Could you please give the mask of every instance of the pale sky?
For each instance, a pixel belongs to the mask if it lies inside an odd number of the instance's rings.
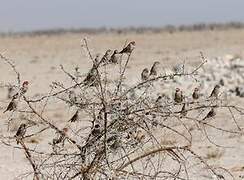
[[[32,0],[0,0],[0,32],[7,31],[28,31],[42,29],[65,28],[99,27],[103,26],[108,27],[149,26],[161,26],[170,24],[173,25],[214,22],[220,22],[239,21],[244,22],[244,0],[120,0],[86,0]]]

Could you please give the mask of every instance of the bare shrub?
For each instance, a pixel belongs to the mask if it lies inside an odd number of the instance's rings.
[[[87,50],[92,67],[84,79],[65,70],[65,67],[61,66],[61,70],[72,81],[72,85],[67,86],[65,82],[53,82],[50,86],[50,93],[36,97],[28,97],[21,87],[22,80],[21,75],[11,61],[1,54],[0,58],[12,68],[16,75],[18,91],[17,96],[22,105],[11,111],[17,116],[22,116],[22,123],[26,124],[26,131],[9,137],[2,135],[1,142],[5,145],[16,148],[23,152],[32,168],[32,172],[23,173],[19,178],[26,178],[32,174],[34,180],[45,179],[165,179],[194,179],[209,176],[218,179],[226,177],[230,178],[231,174],[223,168],[210,166],[205,160],[204,156],[200,156],[197,151],[191,148],[198,133],[203,133],[211,144],[218,146],[213,137],[208,136],[208,131],[214,131],[218,133],[239,134],[241,130],[235,117],[244,113],[242,108],[230,105],[220,94],[209,97],[210,93],[206,96],[196,96],[194,99],[180,89],[174,94],[180,93],[178,98],[171,98],[163,94],[158,95],[154,88],[163,83],[171,83],[177,78],[190,77],[194,82],[199,70],[206,62],[205,56],[201,55],[202,63],[187,73],[184,64],[168,75],[159,71],[156,75],[132,85],[128,83],[129,77],[125,74],[134,49],[120,55],[118,62],[101,62],[92,55],[89,49],[88,42],[84,39],[81,46]],[[72,116],[64,122],[65,126],[54,124],[52,118],[46,113],[48,108],[57,106],[57,104],[67,107],[63,110],[68,113],[71,107],[74,111]],[[228,112],[231,116],[234,126],[229,129],[212,123],[221,109]],[[111,72],[110,69],[118,67],[118,73]],[[42,134],[48,134],[48,137],[40,138]],[[170,90],[175,93],[175,88]],[[17,140],[20,145],[15,145]],[[212,157],[216,155],[208,154]]]

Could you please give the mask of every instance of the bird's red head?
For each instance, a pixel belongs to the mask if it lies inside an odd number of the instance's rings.
[[[28,81],[24,81],[22,85],[24,86],[29,84],[29,82]]]
[[[66,133],[68,132],[68,128],[63,128],[63,132]]]

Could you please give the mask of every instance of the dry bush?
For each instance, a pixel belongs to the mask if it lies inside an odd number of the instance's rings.
[[[130,86],[127,82],[126,72],[132,53],[120,54],[118,63],[113,63],[108,60],[98,61],[91,53],[85,38],[82,45],[86,50],[93,65],[85,79],[73,73],[67,72],[63,66],[60,67],[64,74],[71,79],[72,85],[68,86],[63,82],[53,82],[50,86],[50,93],[39,97],[29,97],[25,94],[19,93],[18,101],[23,103],[13,113],[22,117],[21,123],[27,124],[26,131],[23,137],[11,136],[11,137],[2,136],[2,144],[19,149],[24,153],[33,171],[24,173],[19,178],[25,179],[31,176],[36,180],[45,179],[165,179],[199,179],[205,177],[215,177],[216,179],[233,178],[231,174],[223,168],[210,166],[197,151],[192,150],[193,140],[197,133],[203,133],[209,142],[217,146],[213,137],[209,138],[208,131],[210,130],[220,134],[222,133],[239,134],[241,130],[235,118],[239,114],[243,115],[243,109],[231,105],[221,96],[217,97],[201,96],[197,101],[185,95],[178,101],[161,94],[160,102],[154,88],[163,83],[171,83],[177,78],[188,77],[194,80],[199,70],[207,62],[202,54],[202,63],[193,70],[186,72],[184,65],[170,74],[165,74],[158,72],[156,76],[151,76],[146,79]],[[70,108],[75,110],[74,115],[65,121],[66,126],[59,126],[54,124],[52,118],[46,112],[48,108],[57,106],[57,104],[65,106],[67,114]],[[223,109],[231,114],[234,127],[229,129],[212,124],[216,115],[205,117],[211,109]],[[16,87],[21,88],[21,75],[9,59],[1,55],[1,59],[10,65],[17,77],[17,83]],[[114,67],[118,67],[118,73],[110,72]],[[44,138],[40,138],[44,134],[49,134]],[[17,146],[15,137],[19,143]]]

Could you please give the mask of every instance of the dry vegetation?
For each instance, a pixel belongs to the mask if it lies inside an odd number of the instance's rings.
[[[1,143],[7,146],[16,148],[23,152],[31,168],[29,172],[22,173],[19,178],[25,179],[30,177],[36,180],[45,179],[170,179],[234,179],[231,173],[223,167],[212,166],[207,160],[221,157],[223,152],[215,151],[210,151],[203,155],[193,148],[196,138],[201,134],[216,148],[220,146],[214,137],[209,135],[214,131],[216,134],[241,135],[243,132],[236,118],[243,115],[244,109],[231,104],[225,94],[218,91],[220,86],[216,84],[213,90],[204,95],[200,94],[195,90],[197,96],[192,96],[193,89],[189,89],[188,92],[182,92],[182,89],[170,89],[174,94],[173,98],[161,92],[161,84],[173,84],[177,79],[190,78],[189,82],[198,81],[199,73],[207,62],[202,52],[200,57],[201,63],[192,68],[188,67],[184,64],[174,67],[173,71],[169,73],[164,72],[160,69],[155,67],[153,74],[153,67],[143,76],[141,81],[134,84],[129,83],[130,77],[126,74],[134,49],[126,49],[128,42],[124,45],[125,50],[120,53],[115,53],[113,58],[110,53],[100,58],[91,53],[87,39],[82,39],[82,48],[86,50],[92,66],[87,74],[82,74],[77,67],[71,73],[62,64],[60,68],[66,77],[70,80],[71,84],[67,84],[63,81],[53,81],[50,85],[49,93],[32,97],[27,96],[24,80],[12,61],[1,54],[1,58],[16,74],[16,84],[10,85],[18,90],[16,95],[10,95],[10,102],[19,103],[10,110],[7,127],[13,127],[14,123],[13,115],[21,120],[21,125],[14,128],[15,135],[6,136],[5,134],[1,134]],[[56,124],[48,114],[48,109],[55,109],[57,105],[64,106],[65,113],[73,108],[74,114],[62,124]],[[217,123],[216,117],[220,111],[228,112],[230,127]],[[111,69],[118,68],[117,74]],[[54,116],[59,117],[59,113]]]

